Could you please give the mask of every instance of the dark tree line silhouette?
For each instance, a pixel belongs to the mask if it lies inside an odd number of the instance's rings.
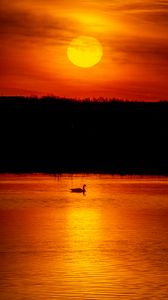
[[[91,101],[87,99],[80,101],[50,97],[44,97],[40,99],[33,97],[28,98],[24,97],[0,97],[0,172],[48,172],[52,173],[77,172],[91,172],[106,173],[129,174],[168,174],[168,102],[164,101],[160,102],[140,102],[118,101],[114,99],[106,101],[99,99],[99,101]]]

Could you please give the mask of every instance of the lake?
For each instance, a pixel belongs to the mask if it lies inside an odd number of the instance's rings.
[[[126,300],[141,299],[168,299],[168,177],[91,175],[63,175],[57,176],[40,174],[24,175],[0,174],[0,300],[48,300],[52,299],[67,300],[77,299],[84,300],[121,299]],[[70,193],[70,188],[81,187],[86,183],[86,194]]]

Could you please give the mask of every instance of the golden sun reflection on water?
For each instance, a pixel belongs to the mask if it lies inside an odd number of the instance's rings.
[[[67,232],[67,252],[66,263],[64,264],[65,272],[65,276],[64,281],[67,278],[71,278],[71,284],[73,285],[74,293],[83,292],[86,297],[90,297],[90,299],[100,299],[101,294],[110,299],[111,295],[111,289],[115,291],[118,278],[122,277],[121,263],[122,257],[117,253],[118,249],[118,241],[116,241],[116,236],[115,229],[119,227],[120,217],[119,220],[116,212],[111,212],[105,215],[110,219],[108,220],[104,220],[104,213],[97,207],[86,201],[79,207],[71,207],[67,212],[66,222]],[[128,278],[131,278],[132,274],[129,269],[125,269],[124,271]],[[109,221],[112,226],[113,227],[109,228]]]
[[[99,243],[101,239],[100,213],[96,209],[92,208],[76,208],[68,210],[67,225],[67,232],[68,236],[67,240],[70,251],[70,258],[72,270],[75,273],[80,273],[85,271],[89,271],[91,270],[90,266],[92,262],[92,259],[96,260],[97,258]]]

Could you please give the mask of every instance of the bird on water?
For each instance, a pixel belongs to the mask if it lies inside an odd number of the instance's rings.
[[[78,193],[85,193],[86,191],[85,187],[86,187],[85,183],[83,186],[83,188],[75,188],[71,189],[71,192]]]

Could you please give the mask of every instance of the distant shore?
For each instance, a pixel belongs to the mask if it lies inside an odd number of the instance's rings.
[[[83,101],[78,101],[72,99],[49,97],[44,97],[39,99],[34,97],[0,97],[0,134],[1,138],[0,157],[0,173],[36,173],[40,172],[47,173],[102,173],[126,175],[168,175],[168,103],[167,101],[155,102],[135,102],[101,98],[94,101],[87,99]]]

